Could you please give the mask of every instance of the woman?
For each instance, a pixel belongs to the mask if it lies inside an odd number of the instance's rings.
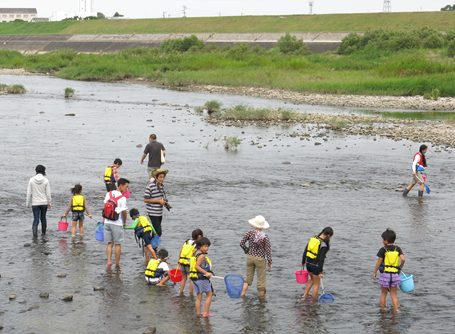
[[[319,235],[312,237],[307,245],[303,254],[302,261],[302,266],[306,265],[307,270],[311,279],[308,283],[305,289],[304,293],[302,297],[307,297],[309,293],[311,288],[313,287],[312,297],[316,299],[318,295],[318,292],[321,280],[323,277],[323,266],[326,255],[330,248],[329,242],[333,234],[333,229],[330,227],[325,227]]]
[[[427,165],[426,162],[425,154],[427,151],[427,145],[421,145],[419,151],[414,156],[412,167],[413,177],[408,187],[404,190],[403,194],[404,198],[414,186],[416,183],[420,183],[420,188],[418,192],[418,197],[423,197],[424,188],[424,184],[425,178],[422,173]]]
[[[269,238],[262,230],[270,227],[270,226],[263,216],[260,215],[248,221],[255,229],[246,233],[240,243],[240,246],[247,255],[246,268],[246,278],[241,296],[244,296],[248,288],[253,282],[255,269],[257,272],[257,287],[260,297],[264,297],[266,290],[266,267],[272,270],[272,265],[271,246]],[[246,242],[248,242],[248,246],[246,246]]]
[[[33,237],[37,239],[38,233],[38,226],[40,219],[42,226],[42,234],[45,234],[47,225],[46,216],[47,209],[51,207],[51,193],[48,179],[44,177],[46,168],[42,165],[38,165],[35,170],[37,174],[29,180],[27,191],[26,205],[29,209],[31,204],[34,218],[32,227],[33,231]]]

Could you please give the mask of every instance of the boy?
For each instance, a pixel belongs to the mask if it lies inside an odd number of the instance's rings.
[[[196,292],[197,296],[195,303],[197,314],[197,316],[210,317],[214,316],[214,314],[210,314],[209,311],[213,294],[213,290],[209,279],[212,277],[211,262],[206,255],[211,244],[208,238],[202,236],[196,243],[196,251],[190,262],[190,278],[193,282],[194,286],[194,291]],[[206,298],[204,311],[201,315],[201,306],[203,293],[206,293]]]
[[[113,164],[107,167],[105,171],[104,178],[105,183],[107,192],[112,191],[116,189],[116,184],[119,180],[118,167],[119,169],[122,164],[122,160],[120,158],[116,158]]]
[[[125,226],[124,229],[134,229],[136,236],[143,239],[146,259],[146,263],[149,263],[150,257],[149,252],[154,259],[158,259],[155,252],[151,245],[151,241],[153,236],[151,232],[154,230],[146,216],[140,216],[137,209],[134,208],[130,210],[130,216],[134,221],[134,226]]]
[[[180,286],[180,294],[183,294],[184,289],[186,281],[190,273],[190,261],[193,256],[195,248],[195,242],[199,240],[203,236],[203,232],[199,229],[195,229],[192,233],[192,239],[188,239],[183,245],[180,252],[179,257],[178,263],[177,265],[180,270],[182,274],[182,280]],[[190,279],[190,294],[193,295],[193,283]]]
[[[381,248],[377,254],[378,260],[374,270],[373,279],[376,280],[376,274],[383,262],[384,272],[380,274],[379,283],[381,290],[380,305],[381,309],[385,308],[387,294],[389,289],[394,308],[398,312],[398,300],[396,292],[398,287],[401,283],[401,279],[399,273],[405,262],[405,258],[400,247],[394,245],[396,234],[393,230],[387,229],[382,235],[384,247]],[[399,262],[401,258],[401,265]]]
[[[147,266],[145,273],[145,278],[148,283],[154,285],[161,286],[165,286],[165,284],[169,279],[169,267],[166,261],[168,257],[168,251],[164,249],[158,250],[158,259],[154,259],[150,260]]]

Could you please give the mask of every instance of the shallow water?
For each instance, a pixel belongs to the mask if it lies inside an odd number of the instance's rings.
[[[346,137],[331,133],[325,140],[313,137],[303,141],[287,134],[306,130],[304,126],[276,127],[233,127],[208,125],[192,109],[216,98],[226,105],[246,104],[261,107],[291,107],[306,112],[357,112],[339,108],[295,106],[282,102],[248,97],[171,91],[137,85],[75,82],[46,77],[0,76],[0,83],[20,83],[32,92],[22,96],[0,96],[0,125],[2,134],[0,167],[3,184],[0,194],[3,220],[0,226],[0,320],[5,332],[24,333],[140,333],[150,325],[156,325],[161,333],[451,333],[454,303],[453,262],[450,256],[455,250],[451,208],[454,191],[451,182],[454,176],[453,157],[450,152],[428,152],[428,183],[433,192],[418,201],[416,188],[407,199],[394,190],[399,183],[409,183],[411,159],[421,143],[357,136]],[[274,264],[267,277],[267,298],[259,300],[253,283],[245,299],[230,299],[221,280],[212,280],[216,295],[210,311],[217,315],[209,319],[196,319],[193,298],[179,296],[177,287],[148,287],[143,278],[145,260],[128,230],[119,269],[106,267],[105,245],[94,239],[96,222],[87,218],[84,237],[70,238],[70,232],[57,231],[57,224],[70,198],[69,189],[80,181],[94,217],[99,221],[105,189],[101,179],[105,167],[119,156],[124,162],[118,173],[131,181],[128,207],[146,211],[141,199],[147,178],[145,165],[140,165],[141,154],[151,132],[166,146],[169,173],[165,181],[167,195],[174,209],[163,217],[163,246],[171,253],[170,264],[176,263],[179,249],[194,228],[201,228],[212,243],[209,253],[216,275],[245,274],[245,256],[238,245],[244,233],[251,229],[246,220],[262,213],[269,222]],[[392,312],[390,298],[386,312],[379,310],[380,287],[371,279],[377,252],[382,245],[381,234],[388,226],[394,229],[406,257],[405,273],[414,274],[415,291],[405,294],[399,291],[400,313]],[[324,305],[300,299],[304,286],[296,284],[294,271],[299,270],[302,252],[308,239],[326,226],[333,226],[335,233],[325,266],[324,291],[334,295],[336,302]],[[49,234],[33,242],[31,236],[32,212],[24,206],[27,183],[37,164],[45,164],[53,195],[53,207],[48,213]],[[244,143],[234,152],[224,150],[220,142],[225,135],[242,137]],[[76,99],[63,99],[64,87],[76,89]],[[71,294],[75,296],[71,303],[58,298]],[[48,299],[38,297],[44,291],[51,293]],[[105,287],[104,291],[92,291],[98,285]],[[12,293],[18,296],[14,301],[7,300]],[[263,148],[248,144],[259,141]]]

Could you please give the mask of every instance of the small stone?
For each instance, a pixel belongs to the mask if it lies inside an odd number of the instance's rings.
[[[256,146],[259,148],[260,148],[264,147],[261,145]]]
[[[437,149],[433,152],[438,152],[438,153],[443,151],[439,150],[441,149]]]
[[[106,289],[102,286],[94,286],[93,290],[96,291],[100,291]]]
[[[310,184],[309,183],[305,183],[305,184],[300,185],[303,187],[310,187]]]
[[[345,183],[346,182],[343,178],[341,181],[341,183]]]
[[[358,189],[356,186],[355,190],[357,191]]]
[[[152,119],[148,119],[147,122],[152,122],[153,120]]]
[[[136,145],[137,148],[142,148],[142,144],[137,144],[139,145]]]
[[[30,243],[26,243],[25,242],[24,247],[31,247],[31,244]]]
[[[39,297],[44,298],[49,298],[49,293],[47,292],[42,292],[39,296]]]
[[[321,145],[323,144],[319,142],[315,142],[316,147],[317,145]]]
[[[291,164],[291,162],[287,161],[286,161],[281,164]]]
[[[57,277],[63,278],[67,276],[67,274],[58,274]]]
[[[70,114],[65,114],[65,116],[75,116],[75,114],[73,113],[68,113]]]
[[[0,325],[0,329],[1,331],[4,327],[1,323]]]
[[[396,188],[395,191],[399,192],[403,192],[403,189],[401,188]]]
[[[156,328],[155,326],[151,326],[147,328],[143,333],[144,334],[152,334],[156,333]]]
[[[73,295],[68,295],[66,296],[60,297],[60,299],[67,302],[72,301],[73,301]]]
[[[13,300],[16,299],[16,295],[10,295],[9,298],[9,300]]]

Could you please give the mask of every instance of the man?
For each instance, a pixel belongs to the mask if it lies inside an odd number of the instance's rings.
[[[149,144],[145,147],[143,155],[141,160],[141,164],[142,164],[148,153],[149,157],[148,166],[148,170],[149,178],[152,178],[152,172],[160,168],[162,164],[161,161],[161,151],[163,152],[163,156],[165,156],[165,149],[164,145],[156,140],[156,134],[151,134],[149,138]]]
[[[122,161],[119,157],[114,160],[114,163],[106,168],[104,176],[105,185],[106,185],[107,192],[111,191],[116,190],[116,183],[119,182],[119,178],[118,169],[122,165]]]
[[[124,240],[124,227],[126,223],[127,215],[126,197],[122,193],[126,192],[129,187],[129,181],[121,177],[118,182],[118,188],[107,193],[104,202],[105,204],[112,198],[118,204],[114,211],[118,213],[118,220],[111,220],[105,217],[104,224],[104,240],[108,242],[106,251],[108,260],[107,264],[109,267],[112,263],[112,251],[115,244],[115,262],[116,266],[119,266],[121,251],[121,244]]]
[[[144,197],[144,203],[146,203],[147,214],[157,234],[160,236],[162,235],[162,230],[161,226],[163,211],[163,207],[167,202],[164,191],[163,184],[165,178],[168,170],[158,169],[153,171],[151,176],[154,180],[148,183],[145,190]]]

